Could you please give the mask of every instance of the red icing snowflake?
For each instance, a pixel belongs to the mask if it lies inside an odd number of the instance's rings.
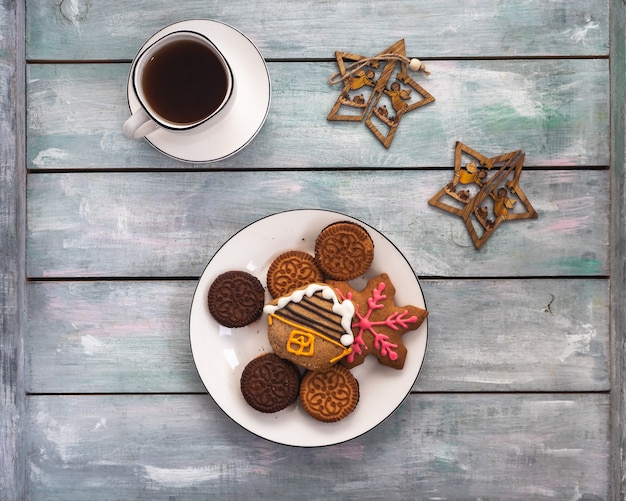
[[[402,368],[406,354],[406,349],[400,337],[408,331],[419,327],[427,315],[426,311],[414,306],[398,307],[394,304],[393,298],[395,290],[387,275],[383,274],[371,280],[363,291],[359,292],[355,290],[346,282],[334,282],[333,284],[342,300],[351,300],[355,305],[355,320],[352,325],[355,337],[352,346],[352,353],[346,357],[345,362],[350,366],[359,365],[367,355],[366,351],[372,350],[377,357],[383,364],[398,368]],[[385,310],[383,316],[380,315],[381,310]]]

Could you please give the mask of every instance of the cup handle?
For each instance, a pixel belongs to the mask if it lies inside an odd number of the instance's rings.
[[[158,124],[152,120],[143,108],[139,108],[136,112],[131,115],[126,121],[123,126],[123,132],[127,137],[137,139],[142,138],[159,128]]]

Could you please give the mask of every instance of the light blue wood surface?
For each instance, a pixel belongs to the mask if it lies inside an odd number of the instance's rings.
[[[608,176],[605,170],[529,170],[522,173],[520,184],[540,215],[539,219],[513,221],[500,227],[480,252],[475,251],[462,219],[428,205],[427,200],[452,179],[452,168],[439,171],[331,171],[324,174],[302,171],[278,172],[210,172],[37,174],[29,178],[27,236],[29,257],[27,267],[29,277],[90,277],[199,276],[210,258],[230,236],[254,221],[271,213],[298,208],[319,208],[348,213],[383,232],[404,253],[418,276],[602,276],[608,273],[608,195]]]
[[[362,123],[328,122],[326,118],[342,88],[327,83],[337,65],[329,62],[269,62],[269,69],[273,88],[272,103],[266,124],[250,146],[232,158],[205,167],[221,168],[408,167],[452,167],[455,142],[461,141],[489,156],[520,149],[527,154],[525,165],[551,167],[607,166],[609,162],[609,66],[607,59],[540,59],[536,60],[436,61],[429,63],[430,76],[417,77],[418,82],[437,98],[435,102],[405,116],[388,151]],[[129,65],[123,64],[28,65],[28,166],[33,169],[138,168],[156,167],[189,168],[188,164],[174,161],[156,151],[148,144],[125,138],[120,125],[128,115],[126,89]]]
[[[413,390],[422,392],[609,391],[609,320],[607,316],[608,280],[533,279],[433,280],[425,279],[421,283],[430,310],[428,351],[421,375]],[[144,393],[155,392],[178,393],[205,391],[189,355],[188,312],[196,281],[134,281],[96,281],[30,282],[27,289],[28,323],[25,335],[26,355],[26,388],[30,393]],[[516,304],[505,312],[492,306],[497,297],[497,304]],[[504,313],[509,317],[509,326],[503,330],[501,318]],[[458,312],[459,305],[463,305],[464,312]]]
[[[268,59],[295,59],[330,58],[336,50],[375,55],[400,38],[407,40],[407,50],[410,57],[447,58],[469,57],[580,56],[608,56],[609,1],[603,0],[532,0],[523,2],[490,0],[451,3],[447,0],[432,0],[426,3],[401,0],[392,2],[380,1],[307,2],[302,0],[286,3],[279,0],[238,0],[221,3],[208,3],[202,0],[187,0],[173,8],[169,0],[151,0],[149,5],[142,2],[126,3],[122,0],[91,2],[84,0],[67,1],[27,0],[27,58],[38,60],[82,60],[131,59],[146,38],[166,25],[182,20],[201,18],[216,19],[237,27],[256,43]]]
[[[0,0],[0,180],[2,264],[0,362],[0,496],[1,500],[166,499],[449,499],[624,500],[624,346],[626,282],[624,188],[625,14],[621,0],[430,2],[265,2],[239,0],[220,4],[190,0],[174,7],[167,1]],[[299,449],[272,444],[240,428],[215,405],[198,378],[189,349],[188,312],[196,281],[211,257],[232,234],[262,216],[294,208],[324,208],[348,213],[379,229],[397,245],[420,277],[430,315],[428,350],[422,371],[408,398],[392,416],[373,431],[344,444],[318,449]],[[224,162],[196,165],[173,161],[142,141],[126,140],[120,128],[127,115],[126,86],[131,59],[147,37],[169,23],[192,18],[213,18],[236,26],[256,43],[267,60],[273,87],[269,118],[257,138],[242,152]],[[424,58],[433,74],[417,78],[437,101],[405,117],[390,149],[383,148],[363,124],[330,123],[325,118],[340,90],[328,84],[337,49],[373,56],[401,37],[410,56]],[[503,223],[480,252],[474,249],[461,219],[429,206],[426,201],[451,179],[457,139],[489,156],[520,148],[527,153],[521,185],[540,218]]]
[[[205,395],[63,396],[34,396],[28,400],[29,440],[30,499],[63,500],[68,498],[101,500],[118,499],[248,499],[255,497],[289,501],[295,499],[395,500],[418,499],[606,499],[608,491],[607,420],[608,394],[531,394],[428,394],[412,396],[399,410],[377,428],[363,436],[330,448],[303,449],[276,445],[260,439],[233,423]]]

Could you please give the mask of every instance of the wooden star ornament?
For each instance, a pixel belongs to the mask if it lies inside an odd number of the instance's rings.
[[[329,78],[329,83],[334,84],[343,83],[343,88],[327,118],[330,121],[363,121],[385,147],[389,148],[402,117],[407,113],[435,101],[434,97],[408,75],[407,69],[429,73],[419,59],[407,59],[406,54],[405,43],[402,38],[375,57],[366,57],[346,52],[336,52],[336,58],[339,71]]]
[[[464,221],[475,247],[479,250],[502,222],[520,219],[537,218],[537,213],[519,185],[525,154],[520,150],[510,152],[489,158],[457,141],[455,149],[455,166],[453,179],[429,200],[429,204],[461,217]]]

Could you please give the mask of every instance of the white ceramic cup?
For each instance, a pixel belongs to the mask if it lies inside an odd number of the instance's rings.
[[[126,136],[132,138],[141,138],[161,128],[179,132],[189,131],[210,120],[222,111],[233,94],[234,79],[229,64],[216,46],[204,35],[191,31],[177,31],[163,36],[137,55],[133,64],[129,81],[138,100],[140,106],[123,125],[123,130]],[[187,116],[182,115],[180,110],[186,110]],[[153,78],[160,71],[161,78]]]

